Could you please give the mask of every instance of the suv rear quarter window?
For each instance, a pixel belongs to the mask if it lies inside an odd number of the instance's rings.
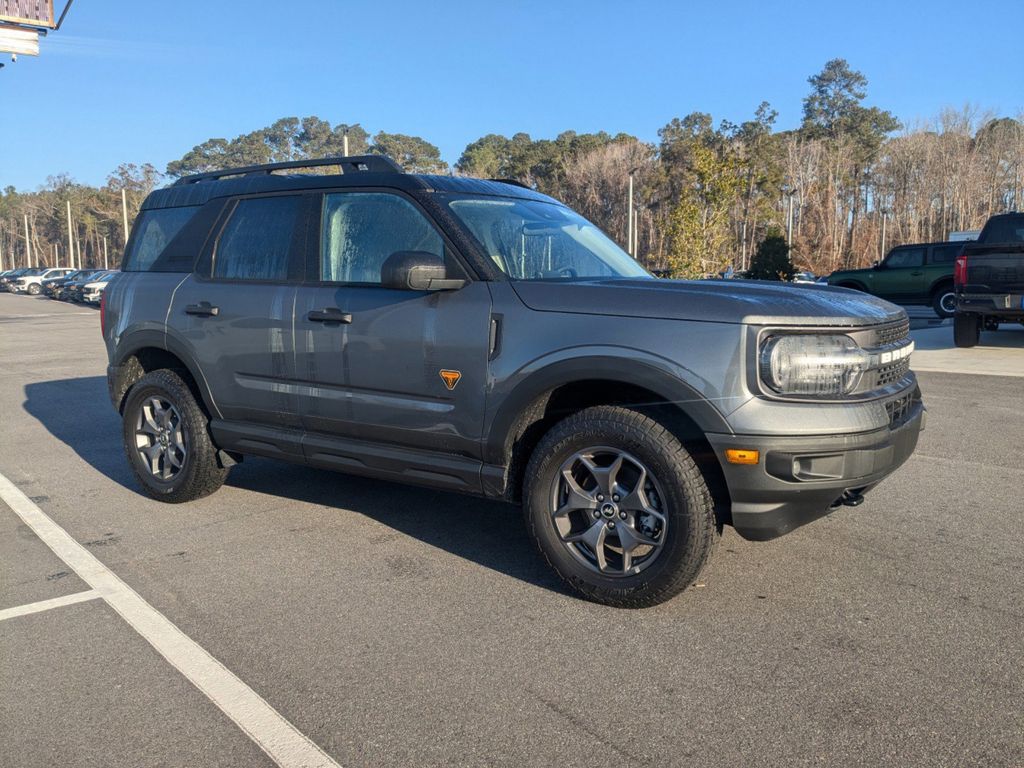
[[[940,265],[953,265],[957,256],[962,249],[962,244],[955,244],[953,245],[945,245],[932,248],[929,260],[929,264]]]
[[[132,230],[131,240],[121,271],[150,271],[155,269],[157,260],[171,241],[198,210],[197,206],[143,210],[139,215]]]

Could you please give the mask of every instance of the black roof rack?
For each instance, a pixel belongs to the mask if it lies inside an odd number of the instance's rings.
[[[515,179],[507,178],[493,178],[487,180],[489,181],[507,184],[515,186],[533,191],[533,188],[526,184],[522,182]]]
[[[403,173],[402,168],[390,158],[384,155],[363,155],[359,156],[334,157],[306,160],[291,161],[224,169],[185,176],[174,182],[173,186],[187,185],[207,180],[214,180],[226,177],[252,175],[271,175],[274,171],[329,166],[338,166],[343,174],[363,172],[382,173]]]

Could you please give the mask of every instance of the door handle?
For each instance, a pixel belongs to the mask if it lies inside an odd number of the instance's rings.
[[[307,315],[307,319],[311,321],[318,322],[348,324],[352,322],[352,315],[334,307],[330,307],[322,310],[312,310]]]
[[[204,301],[197,304],[190,304],[185,307],[185,313],[191,315],[208,317],[213,316],[217,316],[219,313],[219,307],[213,306],[208,301]]]
[[[921,271],[914,271],[910,273],[913,276],[920,276],[924,273]]]

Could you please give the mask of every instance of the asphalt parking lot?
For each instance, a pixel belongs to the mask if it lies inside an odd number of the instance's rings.
[[[621,611],[587,603],[565,592],[534,551],[516,507],[253,459],[235,468],[225,489],[200,502],[170,507],[138,494],[122,454],[119,421],[107,398],[97,311],[42,299],[0,294],[0,474],[28,498],[18,511],[0,501],[0,764],[7,766],[272,766],[258,742],[262,732],[244,732],[216,681],[234,679],[294,729],[294,742],[312,745],[310,764],[353,766],[581,766],[1024,765],[1024,410],[1024,327],[984,335],[980,348],[955,351],[955,373],[940,339],[948,326],[915,331],[928,370],[919,375],[930,416],[915,457],[857,508],[844,510],[771,543],[749,544],[727,528],[700,582],[671,603],[644,611]],[[98,561],[85,582],[25,521],[35,508],[65,532],[80,564]],[[148,625],[117,600],[136,592],[165,626]],[[196,687],[189,677],[207,656],[220,663]],[[173,654],[150,638],[184,633]]]

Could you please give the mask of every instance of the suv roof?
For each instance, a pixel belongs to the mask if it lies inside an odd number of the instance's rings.
[[[148,209],[202,205],[212,198],[270,192],[354,186],[389,187],[411,192],[448,192],[521,198],[549,202],[558,202],[515,181],[505,180],[404,173],[399,166],[386,156],[367,155],[363,156],[336,157],[232,168],[182,177],[168,187],[153,191],[143,203],[142,210]],[[323,175],[277,173],[283,171],[323,166],[339,166],[343,173]]]

